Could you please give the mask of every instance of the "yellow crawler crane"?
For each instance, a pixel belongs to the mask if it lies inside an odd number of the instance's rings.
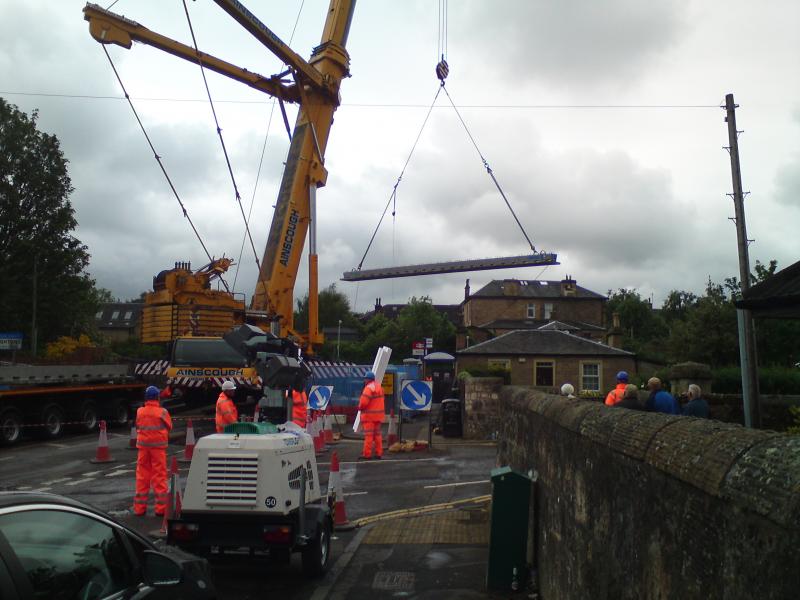
[[[141,319],[141,341],[146,344],[170,343],[180,336],[221,336],[236,326],[243,324],[245,319],[244,294],[235,295],[225,290],[212,290],[212,282],[223,275],[233,261],[227,258],[217,259],[193,272],[190,263],[177,262],[173,269],[162,271],[153,278],[153,292],[146,294]]]
[[[299,109],[277,201],[252,300],[245,316],[249,323],[269,321],[273,334],[297,339],[307,354],[323,342],[318,319],[318,260],[316,240],[316,189],[326,184],[327,172],[324,166],[324,155],[335,110],[340,105],[340,82],[349,75],[349,56],[345,48],[356,0],[331,0],[320,45],[314,48],[308,61],[299,56],[237,0],[213,0],[250,34],[287,65],[286,72],[268,77],[237,66],[154,32],[136,22],[92,4],[87,4],[83,11],[94,39],[103,44],[114,44],[129,49],[134,41],[144,43],[224,75],[277,98],[280,103],[299,103]],[[294,301],[293,294],[301,256],[307,234],[309,239],[309,334],[301,334],[294,329],[293,317]],[[191,299],[191,294],[173,294],[172,302],[177,303],[179,313],[181,298]],[[236,322],[236,309],[232,308],[231,322]]]

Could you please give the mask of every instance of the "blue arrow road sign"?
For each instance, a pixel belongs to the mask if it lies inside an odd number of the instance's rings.
[[[416,380],[408,380],[403,382],[401,392],[401,408],[405,410],[422,411],[429,411],[431,407],[432,397],[432,382]]]
[[[308,398],[309,408],[313,410],[325,410],[327,407],[331,398],[333,390],[333,386],[312,386]]]

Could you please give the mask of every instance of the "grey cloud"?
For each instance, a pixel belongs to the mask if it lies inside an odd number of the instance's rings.
[[[458,25],[467,29],[472,37],[482,41],[459,50],[473,52],[478,48],[485,48],[491,39],[497,50],[490,55],[473,55],[470,64],[476,62],[497,70],[516,81],[537,80],[568,88],[590,85],[627,86],[631,80],[640,78],[652,61],[680,39],[687,29],[686,1],[681,0],[662,2],[642,2],[638,0],[608,0],[601,2],[590,0],[564,2],[519,0],[515,2],[471,3],[468,11],[452,12],[450,18],[456,20],[451,29]]]

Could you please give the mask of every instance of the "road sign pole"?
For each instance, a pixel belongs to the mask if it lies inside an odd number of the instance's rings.
[[[430,449],[432,446],[432,418],[431,416],[432,410],[428,410],[428,448]]]

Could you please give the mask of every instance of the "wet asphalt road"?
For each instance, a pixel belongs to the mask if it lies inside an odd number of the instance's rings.
[[[350,520],[386,512],[473,497],[489,493],[488,473],[495,465],[495,449],[490,446],[436,445],[429,451],[394,454],[385,453],[383,461],[357,462],[361,444],[358,440],[343,439],[334,446],[340,458],[347,513]],[[130,511],[134,489],[136,452],[127,449],[129,431],[117,429],[109,432],[109,446],[114,463],[93,464],[88,461],[96,455],[97,434],[73,435],[49,441],[25,441],[11,448],[0,448],[0,490],[41,491],[66,495],[104,510],[128,525],[146,533],[158,532],[160,520],[152,515],[152,505],[146,518],[135,518]],[[214,576],[221,598],[263,598],[277,594],[286,599],[310,599],[321,585],[335,593],[336,563],[356,534],[350,532],[337,532],[332,549],[332,572],[322,581],[304,581],[300,571],[299,555],[293,556],[290,565],[245,560],[214,566]],[[167,456],[183,456],[182,422],[178,422]],[[326,490],[331,451],[318,456],[320,483]],[[186,477],[189,465],[180,463],[181,476]],[[209,424],[197,423],[198,434],[208,429]],[[406,425],[406,435],[415,427]]]

